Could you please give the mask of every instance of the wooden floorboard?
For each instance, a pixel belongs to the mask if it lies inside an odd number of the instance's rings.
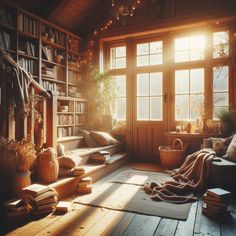
[[[105,235],[118,236],[136,235],[153,236],[161,235],[164,236],[200,236],[204,235],[211,236],[236,236],[236,206],[235,202],[230,208],[231,216],[222,222],[219,222],[208,218],[202,214],[202,199],[197,202],[193,203],[190,212],[188,219],[185,221],[181,221],[154,216],[150,216],[112,210],[96,207],[87,206],[74,203],[71,211],[63,215],[54,215],[52,214],[40,219],[34,219],[24,225],[19,225],[19,227],[1,235],[20,235],[24,236],[31,235],[81,235],[91,236],[98,235],[107,236]],[[128,165],[120,169],[105,177],[93,185],[97,187],[107,181],[113,176],[121,171],[131,167]],[[73,201],[73,198],[68,199]]]

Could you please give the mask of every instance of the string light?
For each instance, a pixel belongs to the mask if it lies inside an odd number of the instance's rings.
[[[91,38],[88,43],[88,48],[85,54],[84,55],[85,59],[81,60],[81,64],[91,63],[93,59],[94,39],[99,36],[99,34],[103,33],[111,28],[114,23],[113,20],[114,19],[118,22],[123,20],[130,16],[131,17],[133,16],[135,11],[139,8],[143,0],[133,0],[133,1],[130,5],[130,10],[127,15],[125,13],[123,16],[120,14],[115,14],[114,12],[116,5],[116,0],[112,0],[112,2],[111,6],[113,11],[113,15],[110,16],[99,28],[94,30]],[[121,23],[124,25],[124,22]]]

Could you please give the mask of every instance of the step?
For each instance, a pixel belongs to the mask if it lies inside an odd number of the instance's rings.
[[[90,156],[93,153],[95,153],[99,151],[104,150],[109,151],[111,156],[115,154],[123,151],[124,149],[125,151],[125,146],[123,143],[119,143],[119,144],[110,145],[108,146],[96,147],[90,148],[92,147],[82,147],[75,149],[71,150],[66,154],[69,155],[73,154],[74,158],[77,156],[81,158],[79,161],[79,165],[84,165],[89,162]]]
[[[94,183],[110,173],[114,171],[129,162],[130,158],[130,154],[127,152],[121,152],[111,156],[111,158],[107,164],[85,164],[81,166],[83,166],[85,170],[85,174],[77,177],[70,177],[62,178],[51,184],[50,183],[50,187],[52,187],[56,189],[58,193],[58,196],[59,200],[68,197],[73,196],[76,190],[79,180],[84,177],[90,176],[92,179],[93,183]]]

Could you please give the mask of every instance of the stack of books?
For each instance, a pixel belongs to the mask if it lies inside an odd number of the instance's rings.
[[[81,178],[78,185],[77,190],[77,194],[88,194],[92,192],[92,181],[91,177],[84,177],[86,178]]]
[[[30,211],[30,207],[29,209],[25,203],[24,203],[23,199],[12,199],[7,201],[4,203],[5,217],[6,215],[5,220],[13,220],[22,219],[26,217]]]
[[[100,151],[99,151],[90,155],[90,160],[95,163],[99,163],[102,164],[107,163],[110,159],[110,153],[108,151],[104,150]]]
[[[59,201],[56,207],[55,212],[57,214],[63,214],[68,212],[69,210],[70,212],[71,206],[71,202],[61,201]]]
[[[212,218],[218,219],[226,216],[229,215],[228,205],[229,205],[231,201],[231,197],[232,197],[230,192],[220,188],[211,188],[213,189],[208,189],[206,193],[205,193],[203,197],[204,203],[202,208],[202,212],[207,216],[208,216]]]
[[[33,184],[23,189],[23,198],[27,204],[27,205],[31,207],[33,215],[37,215],[51,213],[56,208],[57,202],[57,193],[55,189],[50,188],[50,187],[39,184]]]
[[[83,166],[76,166],[78,167],[74,167],[72,170],[73,176],[80,176],[84,174],[85,174],[85,170]]]

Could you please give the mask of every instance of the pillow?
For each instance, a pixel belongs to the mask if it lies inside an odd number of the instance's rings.
[[[226,153],[226,159],[230,160],[231,161],[235,161],[236,163],[236,135],[234,135],[232,139],[231,143],[230,143]]]
[[[96,141],[98,143],[102,146],[110,145],[119,143],[119,141],[115,139],[109,134],[105,132],[97,131],[91,131],[90,133],[92,136]]]
[[[81,133],[85,140],[86,145],[89,147],[97,147],[98,145],[94,138],[91,136],[89,131],[83,129],[79,129],[80,133]]]
[[[75,155],[72,155],[68,156],[62,156],[58,158],[59,166],[61,168],[66,168],[70,169],[73,168],[78,165],[81,159],[79,156]]]
[[[231,141],[231,138],[212,138],[212,142],[213,150],[215,151],[216,155],[221,157],[226,154],[226,152]]]

